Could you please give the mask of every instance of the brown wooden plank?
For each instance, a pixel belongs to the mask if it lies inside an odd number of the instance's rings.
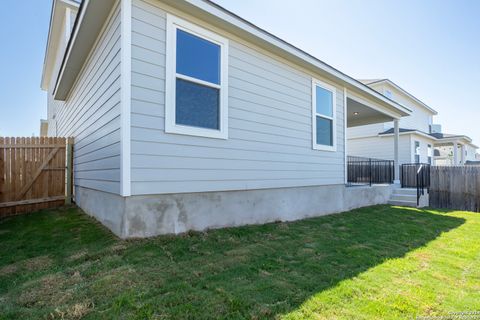
[[[59,149],[58,147],[54,149],[50,152],[50,153],[43,161],[36,171],[32,174],[30,180],[20,191],[17,196],[17,200],[20,200],[31,187],[37,178],[41,173],[44,167],[48,165],[53,158],[57,153]]]
[[[11,149],[11,155],[10,153],[11,159],[11,187],[13,198],[16,198],[17,190],[17,176],[16,164],[15,149]],[[11,138],[11,142],[12,144],[16,144],[16,138],[12,137]]]
[[[4,178],[5,172],[5,160],[4,162],[5,154],[5,149],[4,147],[0,147],[0,203],[4,202],[5,194],[5,176]],[[4,138],[0,136],[0,145],[4,145]]]
[[[52,197],[55,195],[53,191],[54,185],[54,172],[50,171],[51,172],[48,172],[49,181],[48,188],[48,197]],[[55,140],[51,137],[48,138],[48,143],[53,145]]]
[[[0,208],[13,207],[19,205],[30,205],[45,202],[58,201],[62,201],[66,198],[63,196],[55,196],[57,197],[53,197],[34,199],[24,200],[8,202],[0,203]]]
[[[10,143],[10,138],[6,136],[5,141],[5,142],[7,146],[5,149],[5,178],[4,197],[4,201],[8,201],[12,200],[11,197],[11,169],[10,171],[11,164],[10,153],[10,149],[8,146]],[[5,209],[3,213],[7,214],[6,210]]]
[[[25,163],[24,162],[25,170],[25,182],[23,186],[24,187],[30,179],[31,177],[33,163],[32,162],[32,154],[31,149],[24,149],[24,153]],[[28,137],[23,141],[27,144],[31,144],[31,138]],[[19,200],[16,198],[14,199],[12,199],[12,201]]]
[[[30,191],[30,195],[25,199],[36,199],[41,197],[39,187],[39,179],[41,179],[43,171],[43,169],[41,169],[40,173],[31,186]],[[39,170],[39,168],[44,159],[40,157],[39,149],[37,148],[33,148],[32,151],[33,151],[33,155],[35,166],[34,165],[35,170]],[[38,145],[40,142],[38,137],[33,137],[35,138],[32,138],[34,145]],[[31,208],[32,210],[35,208]]]
[[[44,171],[42,174],[42,178],[40,183],[42,191],[41,193],[41,197],[44,198],[48,197],[48,172]],[[46,148],[42,148],[40,150],[42,161],[47,155],[48,151]],[[45,137],[41,137],[40,139],[40,143],[41,145],[45,145],[47,142],[46,138]]]
[[[25,183],[26,176],[25,171],[25,149],[21,148],[16,148],[14,149],[17,155],[17,169],[19,181],[19,183],[20,189]],[[16,146],[18,147],[24,144],[25,142],[25,138],[21,137],[17,138],[17,142]]]
[[[27,149],[31,148],[35,149],[40,148],[51,149],[57,147],[63,147],[63,144],[59,143],[60,144],[44,144],[40,145],[34,144],[30,144],[20,145],[22,144],[17,145],[13,145],[4,143],[0,143],[0,148],[9,148],[16,149],[14,148]]]

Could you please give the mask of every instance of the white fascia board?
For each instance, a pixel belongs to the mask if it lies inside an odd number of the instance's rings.
[[[57,37],[59,36],[61,25],[60,25],[63,21],[64,12],[62,12],[62,9],[73,9],[78,10],[80,4],[76,2],[67,0],[53,0],[52,6],[47,43],[46,47],[42,72],[41,85],[40,84],[41,89],[46,91],[48,89],[56,51],[57,51],[58,44]]]

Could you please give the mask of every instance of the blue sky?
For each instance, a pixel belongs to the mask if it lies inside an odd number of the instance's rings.
[[[439,115],[434,121],[442,124],[445,132],[467,134],[480,144],[480,101],[476,96],[480,90],[480,1],[472,0],[404,0],[400,1],[380,0],[310,0],[283,1],[273,0],[215,0],[219,4],[319,58],[327,63],[356,78],[389,78],[438,111]],[[0,12],[0,39],[2,46],[0,53],[0,135],[28,136],[39,132],[39,119],[46,116],[46,95],[39,88],[52,0],[24,0],[12,2]]]

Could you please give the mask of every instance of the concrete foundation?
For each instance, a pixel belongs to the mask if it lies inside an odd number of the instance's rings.
[[[421,208],[428,207],[429,205],[429,194],[426,190],[424,193],[424,195],[421,195],[419,199],[419,203],[418,207]]]
[[[290,221],[342,212],[361,207],[387,203],[392,192],[392,187],[388,185],[365,187],[353,187],[349,188],[342,185],[236,191],[172,194],[123,197],[85,188],[77,188],[77,195],[76,202],[86,213],[93,216],[109,228],[121,238],[148,237],[164,234],[177,234],[191,230],[202,231],[208,229],[266,223],[277,221]]]

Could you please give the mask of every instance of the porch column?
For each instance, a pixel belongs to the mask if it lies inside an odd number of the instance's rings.
[[[395,183],[400,183],[400,176],[399,155],[399,120],[394,120],[394,167]]]
[[[453,157],[455,167],[457,164],[458,166],[458,146],[457,142],[454,142],[453,145]]]
[[[461,158],[460,156],[461,162],[462,163],[460,164],[465,165],[466,160],[465,153],[465,145],[462,144],[460,148],[461,152]]]

